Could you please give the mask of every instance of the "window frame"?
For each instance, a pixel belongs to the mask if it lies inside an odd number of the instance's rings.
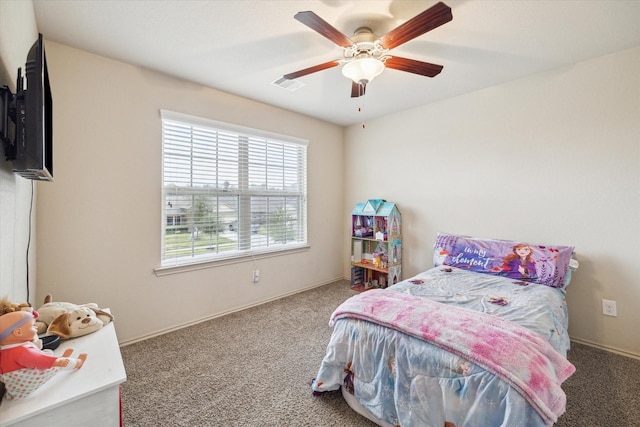
[[[278,256],[308,250],[307,189],[307,179],[308,175],[307,154],[308,140],[290,136],[166,110],[160,110],[162,136],[161,165],[161,231],[160,266],[154,269],[156,276],[242,262],[259,258]],[[196,194],[203,192],[210,198],[215,199],[216,207],[221,203],[220,198],[230,198],[237,197],[236,223],[240,223],[241,233],[236,232],[237,238],[235,250],[221,251],[218,246],[213,254],[166,257],[167,245],[166,241],[169,216],[174,226],[178,225],[180,217],[167,211],[169,193],[165,184],[165,162],[172,156],[165,153],[166,140],[165,135],[166,123],[179,124],[190,128],[190,135],[194,135],[194,127],[206,128],[216,134],[225,133],[237,138],[238,187],[230,192],[217,187],[206,190],[196,185],[180,187],[178,191],[175,186],[173,195],[180,194],[191,195],[195,201]],[[249,145],[258,146],[258,141],[267,153],[271,153],[268,147],[282,145],[284,150],[294,151],[296,157],[296,191],[289,191],[284,188],[274,189],[264,188],[260,189],[250,188],[249,181],[239,176],[247,173],[250,163],[254,158],[245,151]],[[279,200],[286,210],[291,197],[297,206],[295,221],[297,226],[295,242],[288,242],[286,236],[283,243],[270,243],[267,235],[267,246],[254,246],[251,237],[253,229],[252,218],[255,213],[253,206],[257,198],[267,200],[267,204]],[[269,156],[265,153],[265,168],[267,172],[271,163],[266,160]],[[192,177],[196,172],[193,167],[187,167]],[[219,147],[220,143],[215,141],[211,153]],[[271,211],[267,210],[263,215],[271,215]],[[190,209],[196,210],[194,201]]]

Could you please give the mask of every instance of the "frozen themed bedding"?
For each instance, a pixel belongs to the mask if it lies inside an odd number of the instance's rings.
[[[576,369],[565,359],[569,345],[567,312],[564,291],[570,280],[572,247],[533,245],[439,234],[434,249],[434,268],[385,289],[373,289],[348,299],[335,310],[330,319],[333,333],[312,388],[316,394],[341,388],[347,402],[359,412],[381,425],[407,426],[551,426],[565,410],[566,400],[561,385]]]

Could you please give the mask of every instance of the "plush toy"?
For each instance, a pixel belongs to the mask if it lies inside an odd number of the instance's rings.
[[[30,303],[26,302],[27,303],[19,303],[21,304],[11,302],[5,297],[0,300],[0,315],[12,312],[19,311],[32,311],[32,307]]]
[[[44,305],[38,308],[39,317],[36,323],[38,333],[41,334],[45,332],[59,336],[64,339],[73,338],[89,334],[98,330],[113,320],[113,316],[108,312],[101,309],[94,303],[79,305],[67,302],[53,302],[51,295],[47,295],[44,302]]]
[[[7,311],[8,300],[4,299],[0,301],[0,344],[0,381],[4,383],[6,395],[8,399],[22,398],[37,389],[62,369],[79,369],[86,359],[87,354],[80,354],[78,358],[69,358],[74,351],[68,348],[61,357],[44,352],[37,347],[33,342],[37,337],[35,324],[39,312],[32,310],[21,310]]]

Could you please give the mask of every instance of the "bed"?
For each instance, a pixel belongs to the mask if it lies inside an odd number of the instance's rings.
[[[433,268],[384,289],[373,289],[353,296],[338,307],[331,316],[332,335],[312,388],[314,395],[340,390],[351,407],[379,425],[410,427],[516,426],[535,427],[554,424],[566,409],[566,397],[560,385],[576,370],[565,357],[570,346],[565,292],[577,263],[572,257],[574,248],[567,246],[530,245],[517,242],[474,238],[438,233],[434,247]]]

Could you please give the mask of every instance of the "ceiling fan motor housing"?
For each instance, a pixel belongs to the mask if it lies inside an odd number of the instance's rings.
[[[388,50],[383,48],[380,44],[378,38],[369,27],[359,27],[351,38],[354,43],[352,46],[344,48],[344,56],[346,60],[359,59],[368,57],[383,60],[385,55]]]

